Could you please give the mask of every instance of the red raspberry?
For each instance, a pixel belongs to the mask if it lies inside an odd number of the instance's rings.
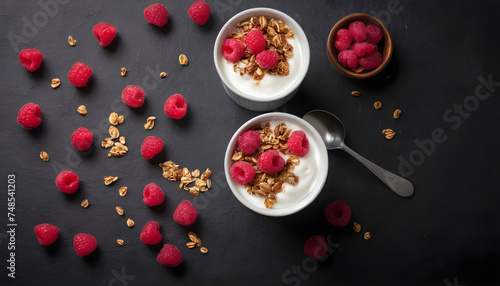
[[[350,22],[348,29],[352,36],[356,41],[361,42],[365,41],[365,40],[367,36],[367,32],[366,27],[364,23],[360,21],[356,21],[351,23]]]
[[[73,133],[71,137],[71,142],[73,146],[77,149],[81,151],[85,151],[88,150],[92,143],[93,137],[93,136],[92,132],[87,129],[83,127],[81,127],[76,130]]]
[[[85,64],[80,62],[78,62],[74,64],[69,72],[68,77],[69,81],[73,84],[78,87],[82,87],[86,85],[88,82],[92,74],[92,69]]]
[[[164,201],[164,194],[160,187],[154,183],[148,183],[150,184],[146,185],[143,191],[143,201],[146,205],[151,206],[156,206],[160,204]]]
[[[351,33],[346,29],[340,29],[337,33],[335,37],[334,43],[336,48],[340,51],[347,49],[351,44],[353,39]]]
[[[192,4],[188,10],[188,13],[191,19],[196,23],[200,25],[204,25],[208,20],[210,16],[210,8],[208,4],[203,1],[197,1]]]
[[[71,171],[67,170],[66,170],[59,173],[55,180],[55,182],[58,187],[62,192],[70,194],[74,193],[78,188],[79,186],[79,178],[77,174]]]
[[[145,94],[143,90],[138,86],[134,85],[129,85],[123,90],[122,95],[122,99],[124,103],[132,107],[137,108],[142,106],[144,102],[145,98]]]
[[[278,53],[272,50],[267,50],[259,53],[256,57],[256,61],[262,68],[267,69],[271,69],[275,68],[278,62],[279,57]]]
[[[304,248],[304,252],[307,256],[315,259],[319,259],[324,258],[327,252],[327,246],[325,237],[322,235],[312,235],[305,243]]]
[[[245,52],[245,48],[244,44],[240,41],[236,39],[226,39],[223,44],[222,49],[222,54],[225,59],[230,62],[235,63],[242,58]]]
[[[28,71],[32,72],[38,69],[40,66],[42,62],[43,58],[43,54],[39,50],[33,49],[25,49],[21,51],[19,55],[19,59],[22,64]]]
[[[151,159],[156,155],[162,151],[164,146],[162,139],[153,136],[149,136],[144,139],[144,140],[142,144],[141,151],[143,158],[147,159]]]
[[[245,43],[247,46],[248,51],[255,55],[259,54],[259,53],[265,49],[266,43],[265,37],[264,37],[262,32],[258,29],[253,29],[246,35],[245,39]]]
[[[298,130],[293,132],[292,133],[289,138],[287,144],[288,149],[289,148],[290,152],[298,156],[302,157],[308,154],[309,150],[309,143],[308,139],[306,135],[303,131]]]
[[[377,44],[382,39],[383,35],[379,28],[377,26],[369,24],[366,28],[367,32],[367,36],[366,40],[368,43]]]
[[[169,16],[168,12],[165,6],[161,4],[158,3],[156,4],[151,5],[144,9],[144,15],[147,21],[148,22],[154,25],[161,27],[167,24]]]
[[[351,216],[351,211],[349,207],[345,202],[341,200],[337,200],[327,206],[325,210],[325,215],[328,222],[335,226],[344,226],[348,224]]]
[[[231,176],[235,182],[241,185],[244,185],[250,182],[254,179],[255,175],[255,170],[253,166],[249,163],[244,161],[238,161],[234,163],[233,163],[230,169],[230,172]]]
[[[159,230],[160,227],[157,221],[150,221],[143,227],[140,236],[140,240],[145,243],[151,245],[155,245],[159,243],[162,239],[162,236]]]
[[[54,243],[57,239],[59,234],[59,230],[58,227],[45,223],[34,226],[34,231],[37,237],[39,244],[46,246],[48,246]]]
[[[245,154],[247,155],[251,155],[255,153],[259,147],[261,142],[259,133],[253,130],[248,130],[238,136],[237,140],[239,149]]]
[[[276,150],[267,150],[259,156],[258,161],[258,166],[260,170],[266,173],[275,173],[280,171],[284,169],[285,161],[280,155],[278,151]]]
[[[187,104],[183,96],[179,94],[174,94],[167,99],[164,105],[164,111],[166,115],[174,119],[180,119],[184,117],[186,115],[187,111]]]
[[[375,50],[374,52],[370,54],[363,57],[359,58],[359,64],[366,70],[376,69],[381,63],[382,61],[382,56],[378,50]]]
[[[196,209],[193,206],[188,200],[184,200],[179,204],[174,213],[173,217],[176,222],[182,225],[187,226],[192,225],[196,220],[198,216]]]
[[[108,23],[103,22],[96,24],[93,28],[93,33],[102,47],[105,47],[109,45],[115,37],[117,33],[117,31],[115,27]]]
[[[88,234],[82,233],[81,233],[74,236],[74,240],[73,244],[75,248],[77,255],[82,256],[80,257],[86,256],[93,252],[96,248],[97,246],[97,242],[94,236]]]
[[[41,124],[41,116],[42,114],[41,109],[37,104],[33,103],[28,103],[24,105],[23,105],[19,111],[18,113],[17,122],[22,125],[25,129],[30,130],[37,127]]]
[[[357,56],[360,57],[371,54],[376,48],[377,47],[373,44],[372,44],[365,42],[355,42],[353,45],[353,49]]]
[[[341,64],[345,67],[348,67],[353,69],[357,67],[358,65],[358,61],[359,61],[358,57],[354,51],[352,50],[342,50],[338,55],[338,59]]]
[[[183,259],[179,250],[173,245],[169,244],[165,244],[162,248],[160,252],[157,257],[157,260],[161,265],[171,267],[176,267],[182,263]]]

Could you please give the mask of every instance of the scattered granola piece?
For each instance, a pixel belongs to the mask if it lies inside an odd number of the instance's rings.
[[[125,67],[124,67],[122,67],[120,73],[123,78],[126,74],[127,70]]]
[[[356,222],[354,222],[353,229],[355,232],[360,232],[361,228],[360,224]]]
[[[364,235],[364,239],[367,240],[369,240],[372,236],[370,232],[366,232]]]
[[[83,208],[87,208],[89,206],[89,202],[88,199],[84,199],[81,203],[81,205]]]
[[[194,248],[195,247],[195,243],[193,242],[190,242],[186,243],[186,246],[189,248]]]
[[[134,221],[129,218],[127,221],[127,226],[131,228],[134,227],[135,224]]]
[[[374,104],[374,108],[378,110],[379,109],[382,107],[382,103],[380,101],[376,101]]]
[[[109,133],[111,137],[111,139],[115,139],[119,137],[119,133],[120,134],[118,129],[114,126],[110,126],[109,129]]]
[[[115,208],[117,213],[121,216],[125,215],[124,214],[124,212],[122,208],[118,206],[116,206],[116,208]]]
[[[161,72],[160,75],[161,78],[165,78],[167,74],[166,72]]]
[[[110,124],[115,125],[115,127],[118,123],[118,114],[116,112],[112,112],[109,116],[109,120]]]
[[[188,57],[187,59],[186,55],[182,54],[179,56],[179,60],[180,64],[184,66],[188,64]]]
[[[117,243],[121,246],[125,245],[124,244],[124,240],[120,239],[117,239]]]
[[[124,136],[120,136],[119,139],[119,141],[121,144],[125,144],[126,142],[125,137]]]
[[[86,115],[87,113],[87,111],[85,105],[81,105],[77,108],[77,112],[82,115]]]
[[[55,78],[53,79],[52,79],[51,83],[51,87],[54,88],[58,88],[56,87],[60,86],[61,82],[60,79],[56,78]]]
[[[200,250],[201,253],[206,254],[208,251],[209,250],[205,247],[201,247]]]
[[[124,115],[122,115],[118,116],[118,120],[117,118],[119,124],[123,123],[124,121]]]
[[[114,182],[118,180],[118,177],[117,176],[113,177],[115,176],[106,176],[105,175],[104,180],[105,185],[109,185]]]
[[[382,132],[382,133],[386,138],[387,139],[389,140],[393,138],[394,137],[396,133],[391,129],[384,129]]]
[[[40,158],[44,161],[46,162],[49,161],[49,156],[47,152],[43,151],[41,151],[40,154]]]
[[[114,141],[110,138],[106,138],[102,141],[101,146],[104,148],[108,148],[114,145]]]
[[[396,120],[397,119],[401,116],[402,111],[400,109],[396,109],[393,114],[393,116]]]
[[[68,42],[70,46],[75,46],[76,44],[76,40],[74,40],[72,36],[69,36],[68,38]]]
[[[152,116],[151,116],[147,118],[147,121],[145,125],[144,123],[144,128],[148,130],[152,129],[154,126],[156,117]]]
[[[108,157],[114,156],[116,157],[120,157],[124,155],[128,152],[128,147],[124,145],[120,142],[116,142],[109,152],[108,155]]]
[[[359,97],[361,95],[359,91],[353,91],[352,90],[351,95],[355,97]]]
[[[196,242],[197,238],[198,238],[196,234],[193,232],[189,232],[188,235],[189,239],[193,242]]]
[[[124,186],[120,188],[119,191],[119,195],[121,196],[125,196],[127,194],[128,188],[125,186]]]

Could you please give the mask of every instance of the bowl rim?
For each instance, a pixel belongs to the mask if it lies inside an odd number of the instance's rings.
[[[296,90],[300,85],[304,79],[309,68],[310,60],[310,49],[306,34],[301,27],[292,17],[281,11],[275,9],[264,7],[256,7],[239,12],[228,20],[220,30],[215,41],[213,54],[215,66],[218,74],[224,85],[228,87],[235,94],[245,99],[257,102],[272,102],[283,98]],[[300,45],[302,53],[301,64],[301,69],[296,79],[289,88],[271,96],[261,97],[254,96],[243,91],[237,88],[226,79],[219,64],[219,56],[222,57],[220,51],[224,40],[223,36],[225,31],[230,25],[234,25],[238,22],[237,19],[255,16],[261,16],[264,15],[269,15],[284,21],[294,31],[294,38],[300,39]]]
[[[227,183],[233,194],[243,205],[257,213],[268,216],[272,216],[276,217],[290,215],[300,211],[313,202],[322,190],[328,176],[328,170],[329,164],[328,155],[328,151],[322,138],[315,128],[302,118],[291,114],[280,112],[270,112],[256,116],[242,124],[235,132],[230,140],[225,153],[224,162],[224,171]],[[236,188],[237,184],[232,180],[230,173],[230,167],[232,163],[231,157],[233,152],[236,147],[238,136],[243,132],[250,129],[257,124],[273,120],[278,120],[286,123],[289,122],[304,126],[307,130],[314,138],[318,145],[321,159],[319,163],[320,165],[318,178],[313,185],[314,189],[302,200],[296,204],[290,207],[279,209],[274,208],[270,209],[257,207],[246,198],[250,196],[246,191],[242,192]]]
[[[393,47],[392,38],[387,28],[381,20],[374,16],[363,13],[354,13],[346,16],[339,20],[332,28],[329,34],[327,42],[327,54],[329,59],[336,69],[342,74],[349,77],[357,79],[364,79],[372,77],[379,73],[388,65],[393,53]],[[384,38],[384,50],[382,55],[383,59],[379,67],[371,71],[360,73],[356,73],[342,66],[337,57],[338,52],[336,50],[334,43],[335,32],[345,25],[345,23],[363,19],[367,19],[371,22],[375,23],[380,29]]]

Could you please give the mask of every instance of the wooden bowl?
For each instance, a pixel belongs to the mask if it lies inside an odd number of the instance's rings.
[[[386,67],[392,56],[393,50],[392,39],[385,25],[376,17],[362,13],[355,13],[344,17],[334,25],[330,32],[327,43],[327,53],[331,62],[340,73],[346,76],[357,79],[365,79],[373,76],[377,74]],[[339,30],[343,28],[348,29],[349,24],[355,21],[362,21],[365,25],[372,24],[377,26],[383,34],[383,38],[377,45],[379,50],[382,55],[382,62],[376,69],[363,71],[358,73],[354,72],[352,69],[344,67],[338,60],[339,51],[334,46],[335,36]]]

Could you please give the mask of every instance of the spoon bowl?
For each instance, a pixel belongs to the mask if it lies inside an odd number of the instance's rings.
[[[414,191],[414,188],[411,182],[384,169],[363,157],[345,145],[344,141],[345,135],[345,128],[340,119],[328,111],[320,110],[313,110],[304,115],[303,119],[313,126],[317,130],[324,142],[328,150],[341,149],[345,151],[354,157],[368,168],[388,186],[395,193],[402,197],[408,197],[412,195]]]

